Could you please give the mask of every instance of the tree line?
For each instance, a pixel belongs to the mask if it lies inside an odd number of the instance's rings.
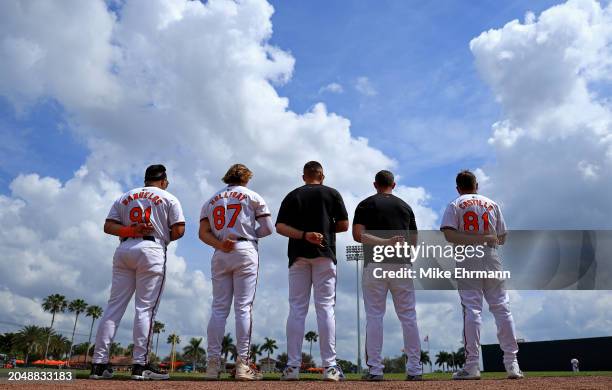
[[[33,361],[41,359],[47,360],[52,358],[69,362],[74,355],[84,356],[83,364],[87,364],[88,359],[93,353],[91,341],[96,320],[102,316],[103,310],[100,306],[88,305],[82,298],[69,301],[62,294],[52,294],[44,299],[41,308],[52,315],[50,327],[43,327],[32,325],[25,326],[17,332],[0,334],[0,353],[23,358],[25,365],[29,365]],[[181,342],[179,334],[173,333],[166,338],[166,343],[171,345],[171,354],[162,360],[174,367],[174,362],[181,361],[190,362],[193,369],[205,366],[206,358],[206,351],[202,346],[203,338],[191,338],[181,353],[175,349]],[[462,367],[465,362],[464,348],[460,348],[457,352],[440,351],[436,356],[435,364],[445,371]],[[270,358],[278,348],[276,340],[266,337],[261,344],[253,343],[250,347],[250,357],[253,362],[265,354],[268,362],[271,362]],[[75,315],[71,337],[67,338],[53,329],[56,315],[67,311]],[[91,319],[88,342],[73,344],[79,318],[82,314]],[[230,360],[237,361],[237,350],[230,332],[222,339],[222,359],[224,364]],[[313,343],[318,342],[318,334],[314,331],[308,331],[304,337],[309,344],[309,354],[302,353],[302,368],[315,367],[312,352]],[[403,372],[405,368],[406,354],[399,357],[384,359],[385,372]],[[158,351],[160,334],[165,332],[165,324],[156,320],[153,325],[153,333],[155,337],[155,345],[150,358],[151,362],[160,362]],[[109,353],[111,358],[118,356],[132,356],[133,344],[123,347],[118,343],[112,342]],[[338,363],[345,372],[357,372],[357,366],[350,361],[339,359]],[[276,369],[282,369],[286,366],[288,358],[286,352],[276,356]],[[427,351],[421,351],[421,365],[432,364]]]

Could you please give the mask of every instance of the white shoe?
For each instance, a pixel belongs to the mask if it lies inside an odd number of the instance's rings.
[[[211,357],[208,359],[206,372],[204,378],[210,380],[216,380],[220,378],[221,367],[221,363],[220,358],[216,357]]]
[[[336,365],[337,366],[332,366],[325,368],[324,373],[323,380],[326,381],[332,381],[336,382],[345,380],[344,379],[344,375],[341,368],[340,367]]]
[[[505,366],[507,374],[507,378],[510,379],[520,379],[524,378],[523,372],[520,369],[517,361],[512,362],[512,363]]]
[[[236,362],[235,375],[235,379],[241,381],[247,381],[262,380],[263,376],[260,372],[253,368],[246,362],[239,357]]]
[[[470,370],[462,369],[452,374],[452,379],[455,380],[478,380],[481,378],[479,369]]]
[[[287,381],[295,381],[299,380],[299,367],[293,367],[287,366],[283,371],[280,380]]]

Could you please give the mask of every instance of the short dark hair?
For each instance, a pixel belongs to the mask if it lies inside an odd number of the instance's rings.
[[[244,164],[233,164],[228,170],[222,179],[223,182],[227,184],[244,184],[248,183],[251,178],[252,178],[253,174]]]
[[[456,184],[459,189],[463,191],[472,191],[476,189],[477,185],[477,180],[475,175],[471,171],[467,170],[462,170],[457,174],[456,179]]]
[[[145,172],[145,177],[144,179],[145,183],[150,182],[162,180],[167,178],[166,169],[164,165],[160,164],[156,164],[148,167]]]
[[[323,168],[321,164],[319,162],[315,161],[310,161],[305,164],[303,169],[303,173],[306,177],[315,179],[320,178],[323,174]]]
[[[394,177],[393,173],[387,170],[380,170],[375,176],[375,183],[379,186],[385,188],[390,187],[393,185],[394,181]]]

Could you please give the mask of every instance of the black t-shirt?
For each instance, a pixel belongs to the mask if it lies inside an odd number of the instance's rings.
[[[416,231],[417,227],[414,214],[410,206],[401,199],[392,194],[384,194],[378,193],[367,198],[359,203],[356,209],[353,224],[365,225],[366,230],[373,231],[413,230]]]
[[[336,264],[335,231],[336,222],[348,219],[348,215],[342,198],[338,191],[325,185],[307,184],[290,192],[283,200],[275,223],[283,223],[297,229],[308,232],[317,232],[324,235],[323,248],[300,239],[289,239],[288,247],[289,267],[293,264],[297,257],[311,258],[324,257],[331,258]]]
[[[372,232],[377,236],[383,238],[389,238],[397,235],[401,235],[408,239],[409,231],[418,231],[414,214],[410,206],[401,199],[392,194],[384,194],[378,193],[367,198],[359,203],[356,209],[353,225],[357,224],[364,225],[366,230]],[[373,245],[363,245],[366,267],[373,257]]]

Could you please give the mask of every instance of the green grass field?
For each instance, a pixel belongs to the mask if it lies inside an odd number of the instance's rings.
[[[612,371],[586,371],[575,373],[568,371],[538,371],[525,373],[525,377],[559,377],[590,376],[612,376]],[[171,373],[171,380],[196,380],[203,379],[203,373],[177,373]],[[431,373],[423,375],[425,380],[448,380],[452,377],[450,373]],[[507,375],[503,372],[482,372],[482,379],[503,379]],[[115,378],[119,380],[126,380],[130,378],[130,371],[115,371]],[[394,373],[389,374],[385,374],[385,379],[392,380],[404,380],[404,374]],[[305,380],[319,380],[322,375],[314,374],[300,374],[300,379]],[[86,379],[89,375],[89,371],[83,370],[76,370],[77,379]],[[264,380],[279,380],[280,374],[276,373],[264,374]],[[359,380],[361,376],[358,374],[346,374],[347,380]],[[5,377],[9,369],[0,369],[0,376]],[[221,379],[230,380],[229,375],[224,375]]]

